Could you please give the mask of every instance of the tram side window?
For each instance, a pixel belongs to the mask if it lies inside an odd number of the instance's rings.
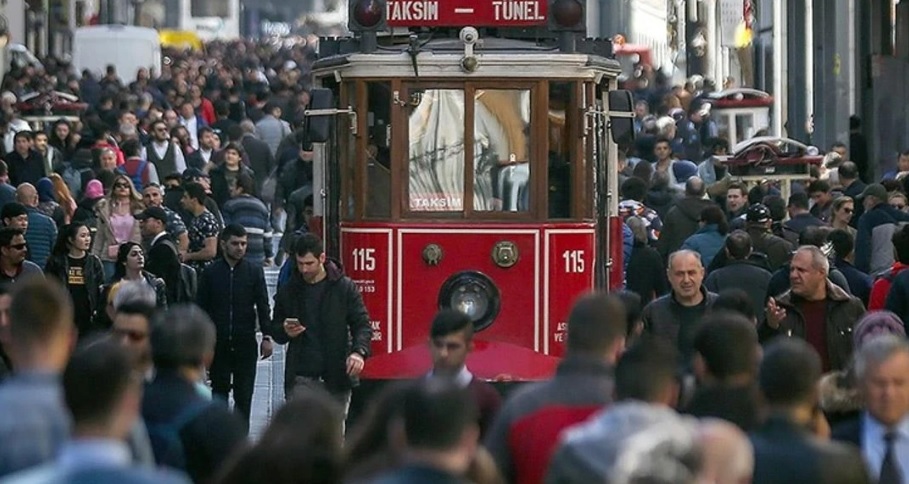
[[[528,211],[530,204],[530,141],[531,95],[530,90],[476,89],[475,94],[474,137],[474,211]]]
[[[226,0],[190,0],[191,17],[220,17],[224,18],[230,16],[229,2]]]
[[[571,150],[566,113],[569,109],[572,90],[575,84],[564,82],[552,82],[550,86],[548,121],[549,148],[548,157],[548,212],[550,218],[570,218],[571,198]]]
[[[368,96],[368,138],[366,154],[366,167],[367,197],[365,211],[366,217],[374,218],[391,217],[391,175],[390,158],[391,86],[389,82],[371,82],[367,84]]]
[[[464,124],[465,114],[464,91],[459,89],[428,89],[424,90],[409,90],[408,96],[409,164],[408,193],[410,210],[417,212],[446,212],[463,211],[465,151],[465,139]]]

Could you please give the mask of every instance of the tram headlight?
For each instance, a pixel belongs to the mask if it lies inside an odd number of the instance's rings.
[[[490,326],[494,321],[500,309],[500,297],[499,290],[489,277],[476,271],[466,271],[452,275],[443,285],[439,294],[438,305],[441,310],[447,308],[460,311],[468,315],[473,323],[476,331],[482,330]]]
[[[386,26],[386,4],[385,0],[349,0],[349,12],[348,27],[351,32],[364,32],[385,30]]]
[[[583,32],[586,28],[586,3],[579,0],[550,0],[549,7],[550,30],[555,31],[566,31]]]

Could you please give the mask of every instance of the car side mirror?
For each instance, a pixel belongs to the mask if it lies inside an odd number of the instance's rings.
[[[330,137],[331,122],[334,115],[318,113],[323,112],[336,108],[331,89],[321,88],[316,88],[311,91],[311,99],[309,111],[316,112],[308,116],[307,121],[309,140],[313,143],[324,143],[328,141]]]
[[[633,98],[631,92],[627,90],[616,90],[608,92],[608,105],[611,136],[614,142],[621,146],[628,146],[632,144],[635,138],[634,123]]]

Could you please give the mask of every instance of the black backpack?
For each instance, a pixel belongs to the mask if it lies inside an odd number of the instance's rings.
[[[165,422],[150,423],[146,425],[153,452],[158,465],[170,467],[179,470],[186,470],[187,461],[183,442],[180,436],[182,429],[210,406],[212,402],[203,400],[191,403],[170,420]]]
[[[194,302],[196,297],[198,285],[198,276],[196,270],[190,266],[184,263],[180,263],[180,269],[176,287],[174,293],[177,297],[170,303],[185,303]],[[162,242],[169,247],[177,254],[179,254],[176,244],[170,240],[165,238]]]

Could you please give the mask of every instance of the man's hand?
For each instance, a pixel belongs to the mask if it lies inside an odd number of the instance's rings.
[[[787,314],[786,309],[776,304],[774,298],[769,298],[766,308],[767,323],[773,330],[779,329],[781,323]]]
[[[294,318],[288,318],[284,320],[283,326],[286,334],[291,338],[295,338],[302,334],[306,330],[305,326],[301,325],[298,319]]]
[[[268,267],[272,266],[273,262],[273,259],[271,258],[268,258],[264,259],[264,264],[263,262],[264,267]]]
[[[262,341],[260,345],[260,351],[262,360],[266,359],[272,356],[273,352],[273,343],[270,337],[264,336]]]
[[[358,376],[362,371],[365,365],[365,362],[362,356],[358,353],[351,353],[347,359],[347,374],[352,377]]]

